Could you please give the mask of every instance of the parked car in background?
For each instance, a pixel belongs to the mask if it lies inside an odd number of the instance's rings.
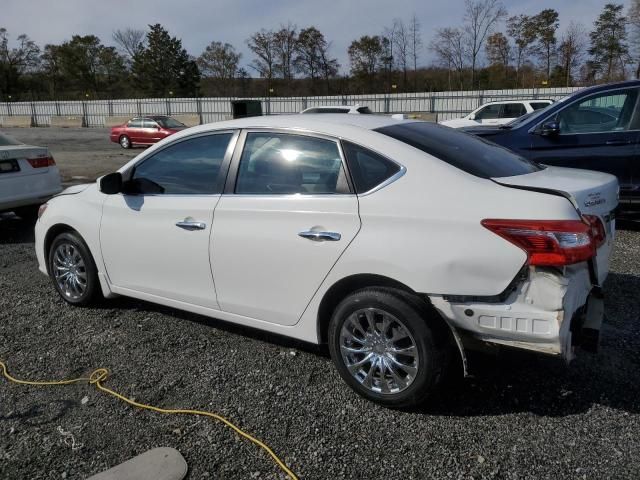
[[[620,184],[620,211],[640,212],[640,81],[633,81],[615,83],[583,89],[555,103],[546,109],[532,113],[499,128],[487,128],[483,127],[464,129],[469,132],[506,147],[528,159],[543,164],[587,169],[610,173],[617,176]],[[601,200],[594,197],[582,199],[581,208]]]
[[[345,105],[323,106],[311,107],[304,110],[299,113],[304,114],[310,114],[314,113],[327,114],[372,114],[373,112],[366,106],[362,106],[358,104],[353,105]]]
[[[523,115],[545,108],[553,103],[553,100],[524,100],[504,101],[488,102],[464,117],[460,118],[443,121],[438,123],[446,126],[454,128],[483,125],[498,125],[505,124]]]
[[[145,116],[133,118],[123,125],[112,127],[110,137],[112,142],[119,143],[121,147],[127,149],[137,145],[146,146],[156,143],[161,140],[186,128],[186,125],[168,116]]]
[[[60,174],[53,158],[46,147],[26,145],[4,134],[0,134],[0,212],[12,211],[19,216],[27,220],[35,220],[39,207],[54,195],[62,191]]]
[[[539,166],[503,148],[449,128],[429,123],[372,115],[291,115],[248,118],[194,127],[160,142],[114,173],[51,200],[36,226],[36,250],[40,271],[49,275],[62,298],[73,305],[87,305],[101,296],[126,295],[315,343],[328,343],[333,361],[345,381],[362,396],[390,407],[419,404],[438,384],[454,351],[465,366],[465,346],[508,346],[571,359],[578,344],[594,347],[602,317],[600,286],[607,276],[615,229],[610,213],[617,206],[617,179],[604,173]],[[585,198],[599,200],[583,204]]]

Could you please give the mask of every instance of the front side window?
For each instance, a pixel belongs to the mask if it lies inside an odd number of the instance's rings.
[[[159,151],[136,165],[132,178],[133,184],[145,185],[151,182],[159,188],[153,190],[154,193],[175,194],[212,194],[219,193],[219,178],[224,157],[233,133],[221,133],[223,134],[208,135],[185,140],[173,144]]]
[[[238,170],[235,192],[241,194],[329,194],[342,193],[347,190],[346,179],[337,143],[333,141],[309,136],[265,132],[261,133],[248,133],[246,139]]]
[[[143,122],[143,127],[146,128],[158,128],[158,124],[153,120],[149,119],[144,119]]]
[[[361,194],[369,191],[378,186],[400,171],[400,166],[397,164],[368,149],[344,140],[342,143],[344,152],[355,187],[357,193]]]
[[[501,118],[516,118],[521,116],[526,113],[526,109],[523,103],[514,103],[512,104],[504,104],[502,109]]]
[[[556,120],[559,125],[561,134],[590,133],[597,133],[623,131],[634,129],[638,129],[638,125],[632,125],[632,119],[637,123],[637,115],[634,115],[638,98],[638,89],[619,90],[598,94],[572,104],[558,112]]]
[[[185,126],[184,124],[170,117],[166,117],[162,118],[157,118],[155,119],[159,125],[160,125],[164,128],[184,128]]]
[[[500,117],[501,105],[499,104],[491,104],[493,105],[488,105],[483,108],[475,114],[475,120],[479,120],[496,119]]]

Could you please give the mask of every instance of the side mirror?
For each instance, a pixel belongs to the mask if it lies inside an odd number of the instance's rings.
[[[123,183],[122,176],[121,172],[115,172],[106,175],[100,178],[99,183],[99,191],[105,194],[110,195],[116,194],[121,192]]]
[[[550,121],[542,124],[540,131],[540,135],[545,136],[554,136],[559,134],[560,132],[560,127],[558,122],[554,121]]]

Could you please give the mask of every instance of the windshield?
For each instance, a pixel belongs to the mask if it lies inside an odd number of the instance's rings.
[[[375,130],[412,146],[472,175],[483,178],[491,178],[515,176],[531,173],[542,170],[540,166],[506,149],[484,139],[443,126],[425,122],[414,122],[387,126]]]
[[[20,142],[12,138],[1,133],[0,134],[0,146],[23,145],[22,144],[22,142]]]
[[[153,119],[164,128],[182,128],[186,126],[182,123],[174,119],[169,117],[164,117],[166,118],[159,118]]]

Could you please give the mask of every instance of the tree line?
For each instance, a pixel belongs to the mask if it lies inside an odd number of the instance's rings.
[[[459,26],[441,27],[425,44],[417,14],[407,19],[396,18],[379,32],[354,39],[347,48],[348,65],[341,65],[333,52],[332,44],[316,26],[298,27],[290,22],[275,29],[262,29],[245,40],[252,57],[243,65],[242,53],[229,43],[214,40],[196,57],[182,46],[182,40],[172,35],[160,24],[150,25],[147,30],[128,28],[114,31],[110,45],[104,44],[96,35],[74,35],[64,43],[39,46],[24,33],[12,40],[6,28],[0,28],[0,101],[21,100],[194,96],[277,96],[426,91],[586,85],[640,76],[640,0],[632,0],[627,12],[621,4],[607,3],[590,28],[572,21],[559,34],[560,20],[557,10],[545,9],[534,15],[509,14],[501,0],[465,0]],[[434,61],[427,66],[420,63],[425,54]]]

